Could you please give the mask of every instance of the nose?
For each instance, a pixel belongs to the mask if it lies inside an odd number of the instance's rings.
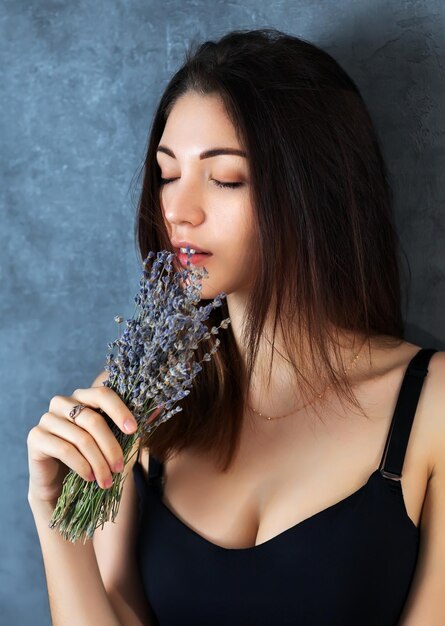
[[[205,218],[205,214],[203,206],[203,195],[199,188],[199,183],[196,181],[188,180],[183,176],[161,188],[161,203],[165,218],[170,224],[175,225],[186,223],[196,226],[202,223]]]

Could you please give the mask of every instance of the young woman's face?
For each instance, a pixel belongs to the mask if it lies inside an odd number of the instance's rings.
[[[226,112],[221,100],[215,95],[202,96],[194,92],[188,92],[177,101],[171,111],[158,146],[157,159],[162,175],[160,199],[165,224],[175,252],[187,242],[195,249],[208,251],[212,254],[193,257],[191,262],[205,267],[209,276],[203,279],[201,297],[209,300],[223,290],[227,295],[237,292],[242,293],[248,290],[253,274],[253,265],[252,261],[257,243],[254,238],[253,213],[250,196],[248,159],[241,154],[221,154],[220,151],[242,151],[235,129]],[[180,255],[179,259],[184,262],[186,255]],[[216,151],[216,154],[205,155],[209,151]]]

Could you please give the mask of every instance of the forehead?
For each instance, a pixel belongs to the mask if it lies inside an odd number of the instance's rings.
[[[187,92],[178,99],[168,115],[160,143],[174,142],[176,144],[203,142],[207,145],[220,143],[223,139],[225,143],[230,142],[231,147],[240,147],[240,142],[233,124],[228,114],[221,97],[216,94],[202,95],[195,92]]]

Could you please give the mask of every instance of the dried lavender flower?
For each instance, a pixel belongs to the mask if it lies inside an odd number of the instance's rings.
[[[143,263],[143,271],[135,301],[136,308],[132,318],[126,320],[126,330],[116,340],[108,344],[105,369],[109,374],[104,384],[115,391],[134,415],[138,424],[137,432],[126,436],[105,413],[99,409],[122,448],[125,465],[137,438],[151,433],[161,424],[183,410],[177,403],[189,394],[194,378],[202,369],[201,362],[210,361],[221,342],[217,337],[209,351],[205,353],[201,361],[196,361],[195,352],[200,342],[218,334],[220,328],[227,328],[231,318],[224,319],[218,327],[213,326],[209,332],[205,323],[214,308],[221,306],[226,293],[220,293],[208,305],[198,306],[201,298],[201,279],[208,276],[207,270],[191,264],[190,247],[187,247],[187,267],[179,272],[173,268],[174,253],[166,250],[157,253],[149,252]],[[110,520],[114,521],[118,511],[124,479],[121,473],[114,474],[112,488],[103,491],[96,482],[88,482],[71,470],[64,479],[62,491],[50,522],[50,528],[58,528],[62,535],[73,543],[79,539],[92,539],[95,529]],[[148,421],[157,407],[162,409],[153,421]],[[124,318],[116,315],[115,321],[120,325]]]

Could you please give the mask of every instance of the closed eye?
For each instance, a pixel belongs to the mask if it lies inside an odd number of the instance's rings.
[[[215,179],[212,179],[218,187],[227,188],[235,188],[239,187],[243,185],[243,183],[239,182],[222,182]],[[177,179],[173,178],[162,178],[161,176],[159,183],[161,185],[165,185]]]
[[[244,183],[238,182],[222,182],[215,179],[213,179],[215,183],[218,187],[229,188],[235,188],[239,187]]]

